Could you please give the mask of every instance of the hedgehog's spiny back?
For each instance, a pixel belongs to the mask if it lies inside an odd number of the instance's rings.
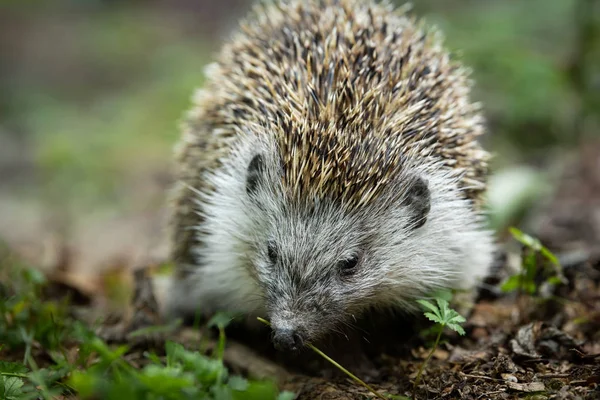
[[[280,7],[260,7],[225,50],[221,59],[221,77],[215,80],[209,90],[214,91],[207,114],[214,126],[243,126],[253,121],[263,125],[276,136],[280,146],[284,170],[284,183],[293,196],[306,198],[332,196],[354,206],[376,197],[408,155],[437,157],[454,170],[463,173],[462,183],[468,197],[477,200],[484,187],[487,155],[474,140],[482,133],[482,122],[477,107],[468,100],[469,84],[464,69],[449,61],[435,34],[424,34],[416,24],[405,16],[393,13],[389,7],[370,5],[351,0],[325,1],[292,1]]]

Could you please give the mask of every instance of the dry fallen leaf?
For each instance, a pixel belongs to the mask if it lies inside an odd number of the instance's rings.
[[[545,386],[542,382],[520,383],[512,382],[508,381],[507,384],[508,388],[516,391],[525,392],[538,392],[543,391],[545,390]]]

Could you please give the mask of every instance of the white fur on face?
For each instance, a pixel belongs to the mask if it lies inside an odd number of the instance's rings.
[[[396,307],[407,310],[415,308],[415,300],[441,288],[471,289],[486,275],[492,259],[493,242],[491,233],[483,229],[482,223],[467,200],[462,198],[457,187],[458,178],[435,164],[423,164],[403,169],[407,176],[399,176],[394,187],[389,188],[390,195],[358,210],[346,210],[343,206],[323,201],[308,211],[287,202],[281,186],[281,172],[275,145],[250,133],[243,133],[231,155],[225,160],[222,168],[207,177],[215,190],[210,193],[198,193],[198,204],[205,221],[201,227],[193,227],[202,237],[203,246],[195,250],[202,262],[186,280],[174,288],[173,308],[190,311],[198,308],[204,312],[223,310],[245,314],[268,312],[273,324],[280,327],[301,326],[312,336],[318,336],[333,328],[333,324],[370,307]],[[420,176],[428,183],[431,205],[426,223],[415,231],[408,225],[409,217],[398,196],[392,195],[407,189],[402,183],[409,180],[409,174]],[[265,166],[258,189],[251,197],[246,190],[247,165],[256,154],[263,154]],[[341,280],[336,269],[337,262],[356,253],[363,254],[357,275]],[[276,243],[280,261],[274,266],[268,259],[266,248],[269,241]]]

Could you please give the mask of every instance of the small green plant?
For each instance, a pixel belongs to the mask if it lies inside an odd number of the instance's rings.
[[[544,246],[543,246],[539,240],[528,235],[516,228],[512,227],[509,230],[512,236],[523,245],[523,256],[520,271],[507,279],[501,287],[501,291],[508,292],[518,291],[519,295],[526,294],[532,296],[538,292],[538,284],[535,279],[542,278],[542,282],[552,285],[557,285],[563,283],[565,279],[562,274],[562,269],[556,256]],[[540,255],[542,259],[540,264],[539,260]]]
[[[435,329],[437,330],[437,335],[434,344],[425,360],[421,365],[418,372],[413,385],[413,398],[421,379],[423,371],[438,347],[443,331],[447,327],[455,331],[460,335],[464,335],[465,332],[461,325],[461,324],[467,320],[456,311],[449,307],[449,302],[444,298],[438,297],[435,299],[437,304],[422,299],[417,301],[425,310],[424,315],[430,320],[436,323]]]
[[[65,381],[73,367],[70,362],[67,348],[75,342],[76,333],[80,328],[80,324],[70,318],[67,311],[67,301],[42,301],[42,293],[47,280],[38,270],[26,268],[10,255],[6,248],[0,248],[0,280],[4,283],[0,291],[0,360],[0,399],[35,399],[39,398],[50,399],[63,394],[73,393],[72,389]],[[38,367],[36,360],[38,355],[43,355],[43,359],[52,361],[42,367]]]
[[[40,399],[48,400],[76,396],[81,399],[95,399],[99,398],[135,400],[140,399],[186,400],[190,399],[222,400],[250,399],[263,400],[290,400],[295,396],[289,392],[280,393],[274,382],[249,380],[229,373],[223,362],[225,343],[224,328],[231,318],[224,315],[215,316],[209,324],[217,327],[220,333],[218,342],[213,354],[209,357],[198,351],[188,350],[178,344],[169,341],[165,346],[166,356],[160,356],[147,350],[141,358],[139,353],[132,353],[128,346],[110,346],[94,334],[87,326],[69,317],[69,305],[67,301],[56,302],[44,299],[43,292],[46,281],[42,274],[32,269],[28,269],[0,253],[0,341],[0,400]],[[132,356],[136,356],[136,363],[128,361]]]
[[[164,399],[168,400],[193,399],[234,399],[276,399],[280,400],[294,398],[291,394],[286,392],[279,394],[275,384],[270,382],[249,381],[242,377],[230,375],[220,359],[207,357],[197,352],[187,350],[181,345],[169,341],[166,346],[166,361],[151,355],[152,362],[138,370],[122,360],[122,350],[112,351],[100,342],[96,342],[97,348],[105,362],[84,371],[74,371],[68,383],[75,388],[81,398]],[[110,379],[106,378],[107,371]]]

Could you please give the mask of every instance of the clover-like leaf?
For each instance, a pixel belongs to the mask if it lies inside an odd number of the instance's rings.
[[[449,304],[445,299],[437,298],[436,297],[436,301],[438,305],[440,311],[439,312],[442,321],[447,321],[448,318]]]
[[[457,312],[456,311],[451,309],[452,310],[448,310],[452,313],[451,314],[447,321],[449,323],[453,323],[458,324],[462,323],[466,321],[466,319]]]
[[[461,325],[466,319],[449,306],[449,302],[444,299],[436,298],[437,306],[426,300],[417,300],[418,303],[428,310],[433,312],[424,311],[424,316],[430,320],[440,325],[442,328],[446,326],[464,336],[465,332]]]
[[[442,324],[443,323],[442,321],[439,317],[434,314],[429,312],[425,312],[424,315],[430,320],[436,323]]]
[[[440,310],[433,304],[426,300],[424,300],[421,299],[416,301],[423,306],[425,308],[431,310],[436,317],[438,319],[434,322],[440,322],[442,319],[442,315],[440,314]]]
[[[455,331],[460,335],[465,335],[465,332],[463,328],[459,324],[455,323],[448,323],[446,326]]]
[[[430,309],[432,311],[437,312],[437,307],[428,301],[426,300],[421,299],[417,300],[417,302],[426,308]]]

